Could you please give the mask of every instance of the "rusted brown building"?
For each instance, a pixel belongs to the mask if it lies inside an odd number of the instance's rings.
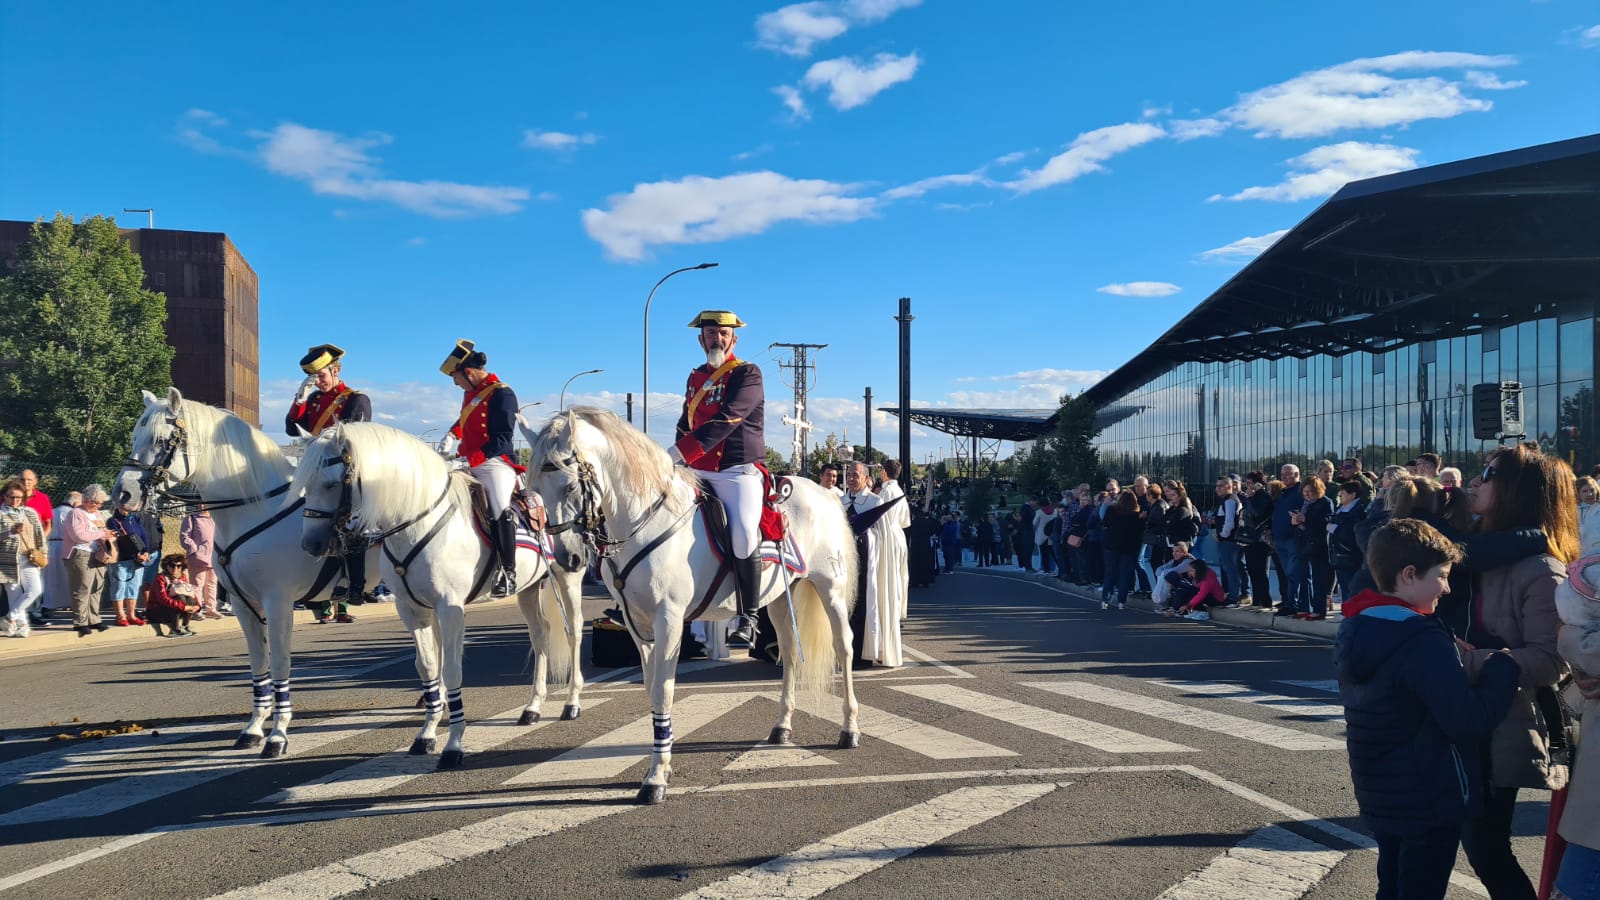
[[[174,349],[173,382],[187,397],[226,408],[255,425],[259,425],[259,297],[257,275],[225,233],[162,229],[123,229],[121,233],[143,260],[144,287],[167,295],[166,338]],[[28,239],[32,222],[0,221],[0,259],[10,258],[17,247]]]

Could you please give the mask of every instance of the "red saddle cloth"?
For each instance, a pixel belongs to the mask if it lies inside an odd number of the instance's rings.
[[[780,498],[776,490],[775,480],[769,470],[760,462],[755,462],[755,466],[763,474],[763,491],[764,499],[759,526],[760,533],[763,540],[781,543],[785,533],[785,519],[777,505]]]

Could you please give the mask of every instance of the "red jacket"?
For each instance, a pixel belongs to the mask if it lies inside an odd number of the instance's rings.
[[[305,403],[293,403],[286,417],[286,432],[291,436],[297,436],[296,427],[303,429],[314,437],[323,429],[337,422],[371,421],[371,406],[369,398],[364,394],[351,390],[341,380],[330,392],[314,391]]]
[[[766,450],[764,439],[764,387],[759,366],[730,356],[724,367],[715,371],[707,363],[691,371],[687,384],[684,407],[676,427],[676,446],[687,465],[698,470],[717,471],[747,463],[764,461]]]
[[[155,606],[169,609],[179,612],[187,611],[197,607],[197,601],[192,597],[186,598],[174,595],[170,592],[171,578],[163,573],[158,575],[150,590],[146,606]]]

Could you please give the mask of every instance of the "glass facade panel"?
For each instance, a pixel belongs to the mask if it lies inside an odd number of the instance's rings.
[[[1589,318],[1559,325],[1559,374],[1563,380],[1581,379],[1586,380],[1593,378],[1593,349],[1594,321]]]

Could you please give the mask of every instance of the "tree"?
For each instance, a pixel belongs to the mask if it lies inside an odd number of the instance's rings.
[[[141,388],[163,393],[171,383],[172,350],[165,338],[166,301],[164,295],[144,289],[141,259],[121,237],[113,219],[95,216],[78,223],[59,213],[51,223],[35,223],[29,241],[18,248],[16,261],[0,279],[0,451],[22,459],[76,466],[108,465],[126,455],[128,437],[143,408]]]
[[[790,462],[775,449],[769,446],[766,450],[764,464],[771,473],[778,474],[789,474]]]
[[[962,508],[966,520],[976,523],[984,519],[994,504],[996,497],[993,482],[987,479],[980,479],[973,482],[963,499]]]
[[[1018,485],[1024,493],[1030,496],[1044,494],[1053,481],[1054,457],[1048,442],[1041,440],[1036,442],[1032,450],[1020,456],[1016,471]]]
[[[1075,397],[1063,397],[1055,433],[1049,440],[1054,474],[1062,486],[1086,483],[1097,486],[1104,483],[1107,477],[1094,441],[1102,429],[1095,422],[1097,411],[1096,406],[1081,393]]]

